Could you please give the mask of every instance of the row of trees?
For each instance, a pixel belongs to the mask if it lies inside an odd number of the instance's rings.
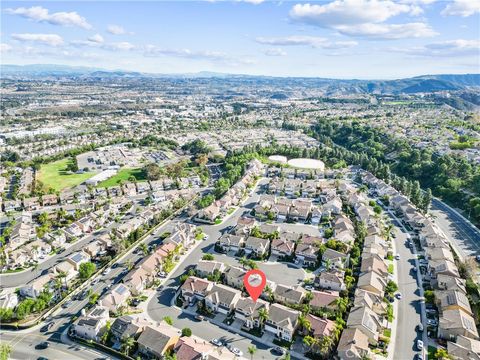
[[[353,152],[347,156],[352,159],[351,163],[366,165],[380,173],[384,179],[388,179],[387,164],[393,173],[410,181],[417,182],[424,188],[431,188],[433,193],[452,205],[465,210],[475,221],[480,222],[480,166],[470,163],[464,156],[451,154],[440,155],[429,148],[421,149],[415,148],[406,141],[385,133],[370,126],[361,124],[357,121],[343,122],[324,119],[320,119],[308,132],[328,146],[333,147],[337,144]]]

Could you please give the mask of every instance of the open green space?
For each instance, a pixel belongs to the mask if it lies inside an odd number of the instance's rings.
[[[136,181],[146,181],[146,174],[142,168],[121,168],[116,175],[98,184],[97,187],[110,187],[118,185],[122,182],[126,182],[130,181],[131,177],[135,177]]]
[[[41,182],[46,190],[51,188],[58,191],[78,185],[94,175],[94,172],[87,172],[79,174],[74,173],[70,173],[67,171],[67,167],[71,159],[65,158],[57,161],[41,165],[40,169],[37,173],[37,180]]]

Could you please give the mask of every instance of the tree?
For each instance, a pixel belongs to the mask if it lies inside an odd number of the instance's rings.
[[[201,209],[207,207],[213,203],[215,199],[215,196],[211,194],[209,194],[202,197],[198,200],[196,204],[199,209]]]
[[[248,348],[248,352],[250,355],[250,356],[252,360],[255,353],[256,353],[257,349],[255,345],[250,346]]]
[[[442,360],[452,359],[451,358],[451,357],[448,353],[446,349],[442,348],[437,348],[436,352],[435,353],[435,359]]]
[[[423,213],[427,213],[432,201],[433,196],[430,188],[428,188],[424,193],[421,200],[420,209],[421,209]]]
[[[151,181],[159,180],[163,174],[163,173],[162,169],[155,163],[151,163],[146,165],[143,169],[147,179]]]
[[[262,326],[269,317],[267,309],[264,307],[263,307],[259,309],[258,313],[260,325]]]
[[[209,253],[206,253],[208,254],[204,254],[202,257],[202,260],[208,260],[213,261],[214,259],[214,255]]]
[[[308,335],[303,338],[303,343],[308,347],[311,352],[315,346],[318,345],[319,342],[318,339],[309,335]]]
[[[111,321],[109,320],[108,319],[105,326],[105,330],[101,337],[101,342],[104,344],[106,344],[109,338],[110,334],[111,325]]]
[[[299,326],[303,329],[305,333],[309,333],[311,329],[311,324],[309,320],[304,316],[306,315],[301,314],[298,318],[298,322]]]
[[[135,344],[135,340],[133,337],[129,336],[127,337],[122,338],[121,343],[121,348],[124,354],[128,355],[130,351],[134,346]]]
[[[0,360],[8,360],[10,355],[12,351],[12,348],[10,344],[4,343],[0,345]]]
[[[173,321],[171,317],[170,316],[166,316],[163,318],[163,322],[164,320],[167,324],[172,325],[173,325]]]
[[[140,243],[138,247],[142,252],[145,255],[143,256],[147,256],[149,254],[149,250],[147,245],[144,243]]]
[[[90,262],[87,262],[80,264],[79,271],[79,275],[81,279],[85,280],[89,278],[94,274],[96,270],[96,266],[94,263]]]
[[[326,356],[329,354],[330,354],[333,343],[334,343],[332,337],[327,335],[321,338],[318,344],[319,351],[322,356]]]
[[[100,295],[99,294],[92,291],[91,291],[89,295],[89,304],[94,305],[97,301]]]
[[[182,336],[185,336],[190,337],[192,334],[192,330],[190,328],[186,327],[187,328],[183,328],[182,331]]]
[[[385,290],[385,293],[392,295],[398,290],[398,286],[394,281],[390,280],[387,283]]]

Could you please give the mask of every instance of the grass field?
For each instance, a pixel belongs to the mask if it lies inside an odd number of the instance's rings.
[[[144,171],[140,168],[121,168],[116,175],[98,184],[97,187],[111,187],[117,185],[122,181],[127,182],[130,177],[133,176],[135,177],[137,181],[142,181],[147,180]]]
[[[37,179],[42,182],[46,190],[52,188],[56,191],[60,191],[66,188],[72,187],[82,183],[87,179],[93,176],[95,174],[92,172],[88,172],[80,174],[67,174],[66,169],[70,159],[66,158],[61,160],[46,164],[41,165],[41,167],[37,174]]]

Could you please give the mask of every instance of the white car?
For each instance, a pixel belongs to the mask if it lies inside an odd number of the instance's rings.
[[[219,347],[223,346],[223,342],[220,340],[215,338],[211,340],[211,343],[215,345],[215,346],[219,346]]]
[[[314,290],[313,286],[309,285],[306,285],[305,288],[307,291],[313,291]]]
[[[419,351],[420,349],[420,352],[423,348],[423,341],[421,340],[417,340],[417,343],[416,344]]]
[[[395,256],[395,258],[396,260],[400,260],[400,254],[397,253]]]
[[[103,275],[107,275],[111,272],[111,268],[108,268],[103,271]]]
[[[402,294],[400,293],[396,293],[396,295],[395,295],[398,300],[401,300],[402,298]]]
[[[241,357],[242,355],[243,357],[243,352],[239,349],[235,347],[231,346],[230,345],[229,349],[232,353],[236,355]]]

